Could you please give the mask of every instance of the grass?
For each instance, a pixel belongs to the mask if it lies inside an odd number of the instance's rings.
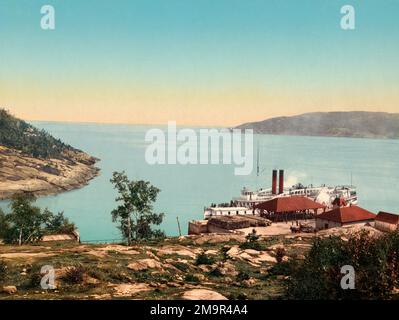
[[[97,251],[105,255],[93,255],[89,253],[106,245],[81,245],[66,243],[65,247],[59,243],[46,243],[42,245],[16,247],[4,245],[0,245],[0,254],[13,252],[50,253],[54,256],[24,258],[24,257],[8,259],[0,263],[0,284],[5,285],[16,285],[19,292],[11,296],[0,293],[0,299],[90,299],[95,295],[100,296],[106,294],[108,299],[180,299],[182,294],[194,286],[198,286],[216,291],[231,299],[259,299],[280,298],[284,288],[284,282],[276,280],[275,274],[267,275],[261,274],[258,267],[254,267],[243,261],[232,260],[227,257],[226,252],[231,246],[240,244],[236,240],[217,243],[208,243],[196,245],[191,237],[180,242],[176,237],[167,241],[154,243],[149,249],[147,242],[144,247],[138,246],[133,248],[140,254],[125,254],[117,250]],[[164,266],[162,270],[153,269],[137,272],[126,267],[131,263],[140,259],[149,258],[153,259],[152,254],[157,254],[157,248],[164,245],[180,245],[200,248],[204,251],[194,259],[176,254],[170,255],[158,255],[159,260],[163,265],[170,264],[174,268],[169,268]],[[152,290],[138,292],[132,297],[113,297],[114,292],[110,284],[133,284],[136,283],[146,283]],[[56,282],[58,288],[54,291],[41,289],[40,284],[41,277],[40,268],[44,265],[52,265],[57,271]],[[240,276],[222,275],[218,266],[210,268],[206,273],[207,281],[200,281],[198,274],[204,274],[203,267],[217,264],[227,260],[233,264]],[[271,238],[266,240],[260,239],[259,242],[265,247],[282,242],[282,238]],[[252,277],[258,281],[255,287],[245,287],[241,281]],[[6,265],[5,280],[1,282],[1,268]],[[60,269],[67,271],[65,276],[57,278]],[[96,279],[96,283],[86,284],[87,277]],[[204,252],[211,249],[219,253],[215,255],[209,255]],[[226,283],[226,277],[230,278],[233,283]],[[170,283],[178,283],[177,287],[171,286]],[[26,268],[26,275],[21,274]]]

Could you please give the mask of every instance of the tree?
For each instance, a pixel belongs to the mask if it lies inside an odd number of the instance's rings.
[[[127,241],[129,246],[133,240],[138,241],[145,239],[151,239],[163,237],[165,236],[163,232],[159,230],[152,230],[151,225],[159,225],[163,222],[164,213],[157,214],[153,212],[153,204],[156,200],[160,189],[153,186],[147,181],[140,180],[136,181],[130,181],[124,171],[122,172],[114,172],[113,177],[110,181],[118,192],[118,196],[115,200],[120,203],[117,208],[111,211],[113,222],[119,221],[120,225],[119,228],[123,236]]]
[[[75,229],[75,225],[65,218],[62,212],[55,215],[47,209],[41,210],[39,207],[33,206],[33,202],[37,199],[31,194],[21,193],[13,196],[12,200],[10,204],[11,212],[6,214],[0,210],[0,238],[3,238],[6,243],[17,243],[21,245],[25,243],[33,243],[41,240],[43,235],[51,233],[72,233]]]
[[[52,215],[50,211],[50,217],[46,223],[46,231],[49,233],[72,234],[76,229],[76,227],[74,223],[70,222],[68,218],[64,217],[64,212],[60,212],[56,215]],[[45,212],[48,211],[46,208]]]
[[[43,237],[42,225],[51,217],[49,212],[42,213],[39,207],[32,206],[32,203],[36,200],[34,196],[30,194],[15,194],[10,205],[11,209],[11,213],[7,216],[11,226],[8,236],[15,240],[16,238],[19,245],[29,242],[34,242],[39,240]]]
[[[5,238],[10,227],[9,220],[8,222],[7,216],[2,210],[0,207],[0,239],[4,239]]]

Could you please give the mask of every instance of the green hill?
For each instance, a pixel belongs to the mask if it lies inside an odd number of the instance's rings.
[[[18,150],[28,155],[38,158],[56,158],[60,159],[64,158],[64,152],[69,150],[74,151],[79,151],[55,138],[44,130],[40,130],[24,121],[14,117],[10,113],[3,109],[0,109],[0,145],[10,148]]]
[[[351,137],[364,138],[376,138],[399,139],[399,114],[379,112],[315,112],[313,113],[307,113],[296,116],[286,117],[278,117],[256,122],[243,124],[237,127],[240,129],[253,129],[255,133],[265,134],[286,135],[317,136]]]

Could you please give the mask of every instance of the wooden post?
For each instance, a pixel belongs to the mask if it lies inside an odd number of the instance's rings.
[[[178,227],[179,232],[179,236],[182,236],[181,231],[179,220],[178,216],[176,216]]]

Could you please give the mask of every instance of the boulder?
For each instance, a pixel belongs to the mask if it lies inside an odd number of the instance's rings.
[[[205,273],[209,272],[216,268],[218,266],[215,264],[211,265],[199,265],[198,268],[201,271]]]
[[[256,285],[256,279],[252,278],[245,280],[242,281],[242,283],[244,286],[249,288],[250,287],[254,287],[252,286]]]
[[[186,300],[227,300],[227,298],[219,293],[211,290],[203,289],[192,289],[194,290],[187,291],[183,294],[182,298]]]
[[[169,246],[164,246],[158,249],[157,254],[161,256],[166,255],[176,255],[180,256],[189,257],[192,259],[195,259],[199,250],[197,249],[192,249],[185,246],[177,245],[167,245]]]
[[[137,271],[142,271],[150,269],[158,269],[162,270],[162,264],[159,262],[157,260],[148,258],[149,259],[144,259],[138,260],[129,264],[127,267],[132,270]]]
[[[252,260],[254,260],[254,259],[251,255],[245,252],[243,252],[239,254],[239,258],[240,258],[247,261],[256,262]]]
[[[16,286],[3,286],[2,291],[3,292],[7,294],[10,294],[11,295],[16,293],[17,291],[17,290]]]
[[[226,253],[229,257],[234,258],[235,258],[239,255],[241,250],[240,250],[238,246],[234,246],[230,248]]]
[[[125,297],[127,296],[131,296],[137,293],[145,291],[149,291],[153,289],[147,284],[143,283],[136,283],[134,284],[119,284],[115,285],[113,284],[109,285],[112,286],[114,290],[114,295],[117,296]]]
[[[268,247],[267,249],[271,251],[274,251],[278,249],[278,248],[285,249],[285,247],[283,243],[279,243]]]
[[[256,260],[261,263],[264,262],[276,263],[276,258],[271,256],[271,255],[266,252],[262,252]]]
[[[225,262],[221,267],[220,265],[219,269],[222,275],[231,276],[235,277],[234,276],[238,275],[238,272],[235,267],[231,262]]]
[[[208,250],[204,253],[207,255],[216,255],[220,252],[217,250],[211,249],[209,250]]]
[[[260,252],[256,250],[252,249],[245,249],[244,252],[252,256],[259,256]]]
[[[200,273],[197,273],[193,275],[201,282],[206,280],[206,279],[205,275],[204,275]]]

